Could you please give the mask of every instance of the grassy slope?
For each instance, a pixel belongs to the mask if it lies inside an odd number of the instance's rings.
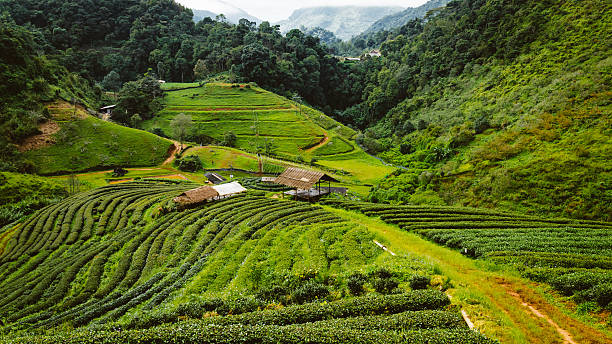
[[[167,140],[146,132],[117,125],[113,123],[103,121],[87,114],[80,108],[76,118],[72,117],[73,109],[60,108],[50,108],[51,116],[60,124],[61,130],[55,134],[56,143],[50,146],[29,151],[23,154],[36,165],[39,174],[55,174],[109,168],[119,166],[154,166],[162,163],[165,159],[172,143]]]
[[[612,333],[606,328],[593,329],[592,325],[575,318],[575,314],[568,315],[567,306],[563,304],[551,305],[549,290],[542,289],[534,283],[518,277],[516,272],[470,259],[455,251],[437,245],[422,238],[418,234],[411,233],[377,219],[349,211],[334,209],[326,206],[325,209],[352,221],[365,225],[370,231],[385,238],[389,243],[388,248],[396,254],[416,254],[425,258],[426,263],[431,264],[444,275],[450,277],[453,288],[448,291],[455,302],[465,309],[478,330],[491,337],[498,339],[503,343],[552,343],[561,342],[561,337],[554,327],[543,318],[534,316],[522,302],[528,303],[545,314],[563,329],[567,330],[575,341],[581,343],[604,343],[612,337]],[[522,299],[516,299],[515,294],[519,294]]]
[[[279,158],[295,159],[299,157],[305,159],[316,158],[318,165],[347,173],[341,180],[351,184],[373,184],[392,171],[392,168],[365,154],[354,142],[355,131],[339,123],[322,113],[306,106],[296,104],[282,97],[259,88],[234,87],[230,84],[214,83],[200,88],[168,92],[165,99],[165,108],[157,117],[144,123],[144,127],[148,129],[159,127],[167,133],[171,132],[169,123],[176,114],[184,113],[192,116],[195,127],[201,128],[201,132],[221,141],[226,131],[233,131],[238,137],[237,148],[249,152],[255,152],[258,145],[265,139],[272,139],[276,145]],[[234,158],[228,159],[199,151],[198,153],[205,163],[205,168],[226,168],[230,164],[238,168],[246,167],[254,171],[257,167],[253,161],[247,161],[234,154]],[[172,84],[164,88],[180,88],[183,84]],[[260,126],[255,126],[255,115]],[[259,142],[256,136],[256,131],[260,134]],[[184,84],[188,88],[194,84]],[[318,146],[319,141],[326,143]],[[368,192],[364,189],[360,192]]]
[[[427,105],[418,106],[412,117],[415,123],[420,119],[446,130],[469,120],[473,122],[485,114],[496,129],[477,135],[472,143],[458,149],[458,154],[450,160],[435,166],[435,171],[443,171],[447,177],[434,180],[435,189],[440,197],[450,204],[493,207],[542,215],[551,214],[584,218],[612,219],[610,188],[612,184],[611,156],[612,146],[610,89],[612,82],[610,75],[612,60],[609,55],[611,6],[600,1],[561,1],[562,6],[551,8],[550,21],[545,25],[543,38],[533,43],[530,52],[506,63],[496,62],[472,66],[461,76],[448,79],[435,88],[419,94],[408,101],[416,104],[425,99],[438,99]],[[396,147],[382,156],[404,166],[422,166],[422,152],[402,156]],[[453,135],[446,133],[434,141],[445,145]],[[417,142],[423,133],[412,133],[413,142]],[[433,141],[425,139],[426,145]]]

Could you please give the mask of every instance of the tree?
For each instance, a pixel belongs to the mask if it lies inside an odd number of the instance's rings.
[[[108,91],[112,91],[115,92],[120,90],[121,86],[121,80],[119,74],[115,71],[113,70],[107,74],[104,78],[101,84],[104,89]]]
[[[141,116],[138,114],[134,114],[134,115],[130,117],[130,121],[133,128],[137,128],[139,127],[142,120]]]
[[[207,77],[209,73],[206,64],[203,60],[199,59],[198,60],[193,70],[195,79],[198,80],[203,80]]]
[[[170,126],[172,129],[175,137],[180,140],[181,145],[181,149],[183,145],[183,141],[193,124],[191,116],[180,113],[170,122]]]
[[[223,145],[226,146],[231,147],[235,147],[237,136],[231,131],[229,131],[224,134]]]

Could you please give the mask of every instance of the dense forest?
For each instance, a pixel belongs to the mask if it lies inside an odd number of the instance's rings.
[[[364,101],[337,115],[341,120],[367,130],[357,140],[370,151],[391,162],[409,168],[390,177],[371,193],[371,200],[383,202],[457,204],[479,206],[493,206],[542,214],[558,213],[566,216],[610,219],[612,172],[609,165],[610,139],[610,47],[612,5],[605,1],[465,1],[452,2],[424,20],[417,19],[400,28],[397,34],[380,45],[384,57],[375,63],[370,62],[364,78],[368,82],[361,97]]]
[[[195,24],[192,11],[170,0],[141,1],[137,0],[74,1],[44,0],[2,0],[0,4],[0,12],[8,13],[18,25],[25,25],[32,32],[39,47],[47,56],[52,56],[69,69],[85,78],[99,82],[106,90],[117,91],[124,82],[135,80],[150,69],[160,78],[168,81],[189,82],[223,72],[230,72],[231,81],[253,81],[264,87],[282,94],[298,93],[309,103],[328,110],[341,109],[357,101],[344,77],[349,71],[328,53],[316,38],[304,35],[300,30],[293,30],[282,36],[279,28],[263,21],[260,25],[245,19],[234,25],[222,20],[217,21],[207,18]]]

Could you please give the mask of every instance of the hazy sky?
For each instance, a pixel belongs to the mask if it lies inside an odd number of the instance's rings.
[[[343,6],[347,5],[370,6],[390,6],[415,7],[424,4],[428,0],[223,0],[228,4],[233,5],[244,10],[250,14],[263,20],[267,20],[273,22],[288,18],[295,9],[306,7],[323,6]],[[219,5],[217,0],[177,0],[177,2],[194,9],[202,9],[217,8]]]

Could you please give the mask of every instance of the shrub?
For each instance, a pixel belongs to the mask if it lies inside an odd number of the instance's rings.
[[[292,294],[292,298],[295,302],[300,304],[313,301],[322,299],[328,296],[329,292],[328,287],[318,282],[311,280],[296,289]]]
[[[409,282],[410,288],[414,290],[421,289],[426,289],[429,285],[431,281],[430,277],[421,275],[414,275],[410,278]]]
[[[260,289],[257,294],[257,298],[266,301],[282,301],[286,298],[290,291],[284,286],[278,285],[274,285],[272,286]]]
[[[607,308],[611,304],[612,300],[612,283],[602,283],[594,286],[586,290],[581,291],[577,292],[575,296],[578,301],[594,301],[602,307]]]
[[[195,172],[200,170],[204,167],[200,159],[197,155],[190,155],[186,157],[178,160],[177,161],[178,167],[180,171]]]
[[[374,288],[378,293],[385,294],[391,294],[398,286],[398,282],[390,278],[377,278],[373,280],[372,284]]]
[[[362,294],[365,290],[364,288],[364,284],[367,280],[366,276],[360,273],[357,273],[350,275],[348,279],[347,284],[349,291],[352,295],[358,296]]]

